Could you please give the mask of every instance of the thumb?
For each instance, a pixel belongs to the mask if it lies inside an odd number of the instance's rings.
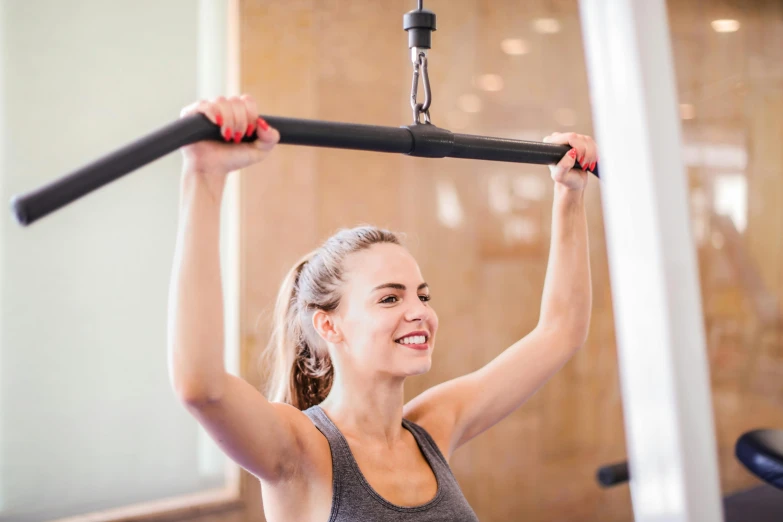
[[[576,160],[576,149],[572,148],[564,156],[556,165],[551,165],[549,166],[552,178],[556,181],[562,181],[567,173],[574,167]]]
[[[258,139],[252,144],[258,149],[266,151],[271,150],[280,140],[280,135],[278,130],[273,127],[269,127],[265,130],[259,127],[257,131]]]

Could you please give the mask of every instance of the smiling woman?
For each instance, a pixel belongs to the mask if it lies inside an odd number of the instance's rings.
[[[255,99],[250,94],[194,103],[180,113],[184,119],[198,112],[227,129],[243,129],[257,141],[242,144],[242,133],[225,132],[225,143],[201,142],[185,147],[181,187],[180,225],[171,284],[169,315],[169,374],[178,397],[228,455],[260,479],[267,520],[324,520],[346,522],[362,519],[416,521],[477,520],[447,463],[454,451],[516,410],[585,343],[591,310],[591,290],[584,194],[589,175],[575,164],[596,165],[597,147],[590,137],[573,133],[551,133],[543,142],[567,147],[567,154],[549,167],[554,186],[552,244],[537,327],[478,370],[434,386],[407,403],[403,400],[405,379],[430,371],[439,322],[417,261],[392,231],[370,226],[342,229],[293,265],[278,292],[269,352],[271,376],[266,396],[222,369],[218,240],[220,204],[229,172],[261,162],[281,139],[278,130],[259,117]]]

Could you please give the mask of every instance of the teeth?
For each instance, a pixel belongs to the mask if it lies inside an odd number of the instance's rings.
[[[399,340],[398,342],[402,344],[424,344],[426,340],[426,336],[420,335],[418,336],[409,336]]]

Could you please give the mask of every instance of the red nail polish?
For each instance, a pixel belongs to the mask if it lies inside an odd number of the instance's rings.
[[[234,135],[234,139],[235,143],[240,143],[243,137],[243,133],[239,132],[235,132]]]
[[[257,121],[259,126],[265,131],[269,129],[269,125],[268,124],[263,118],[259,117]]]
[[[596,162],[594,162],[596,161],[592,162],[590,166],[590,170],[593,171],[595,170]]]
[[[232,136],[232,131],[230,128],[226,128],[223,134],[225,141],[230,141]]]
[[[246,136],[252,136],[254,132],[254,127],[252,123],[247,125]]]
[[[218,126],[222,127],[223,123],[223,119],[221,114],[218,113],[216,116],[216,122]]]
[[[569,156],[573,158],[575,158],[576,154],[576,150],[575,149],[571,149],[568,153]]]

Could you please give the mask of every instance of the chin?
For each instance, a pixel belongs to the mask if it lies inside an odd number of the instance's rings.
[[[431,369],[432,363],[431,355],[428,354],[426,357],[422,357],[417,361],[408,361],[404,373],[408,376],[413,376],[420,375],[426,373]]]
[[[425,366],[421,366],[421,367],[414,370],[409,373],[408,374],[409,377],[420,375],[427,373],[430,369],[431,368],[431,364],[429,364]]]
[[[433,346],[429,346],[427,350],[418,350],[410,348],[405,348],[401,351],[397,351],[392,363],[398,375],[406,377],[420,375],[426,373],[431,369],[432,361]],[[398,349],[400,344],[396,344]]]

